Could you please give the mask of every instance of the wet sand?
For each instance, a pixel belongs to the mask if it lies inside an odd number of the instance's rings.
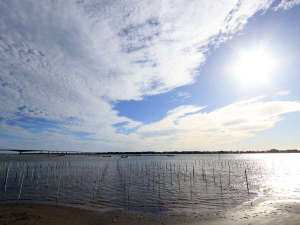
[[[265,201],[261,201],[257,203],[252,206],[243,207],[238,210],[232,211],[227,212],[222,219],[215,220],[214,223],[208,223],[211,224],[218,224],[223,225],[227,224],[238,225],[264,225],[268,224],[277,225],[300,225],[300,200],[267,200]]]
[[[165,215],[137,213],[129,213],[122,210],[100,211],[94,211],[77,208],[62,206],[34,204],[12,204],[0,205],[0,225],[6,225],[67,225],[107,225],[111,224],[116,225],[138,225],[145,224],[149,225],[160,224],[180,224],[185,225],[189,224],[196,225],[225,225],[229,224],[238,225],[272,224],[277,225],[281,224],[300,225],[300,201],[292,200],[268,200],[258,202],[254,204],[233,209],[230,211],[219,211],[212,214],[196,214],[195,216],[189,217],[174,215]]]
[[[163,216],[159,214],[128,212],[124,210],[114,210],[96,211],[64,206],[39,204],[6,204],[4,205],[0,205],[0,225],[66,225],[111,225],[109,224],[118,225],[138,225],[145,224],[149,225],[162,224],[186,224],[187,218],[182,216],[174,215]],[[188,220],[189,225],[193,220]]]

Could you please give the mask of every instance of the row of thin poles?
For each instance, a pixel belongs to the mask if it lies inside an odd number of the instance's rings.
[[[178,161],[174,160],[150,161],[144,161],[123,159],[116,162],[117,175],[121,185],[121,189],[126,195],[128,205],[134,194],[133,190],[137,187],[142,187],[146,192],[157,193],[158,199],[162,199],[163,193],[167,191],[171,193],[175,190],[179,193],[189,190],[191,200],[195,194],[196,196],[200,185],[204,183],[206,190],[210,184],[219,187],[220,194],[235,184],[236,179],[244,180],[246,190],[249,195],[250,184],[249,183],[247,169],[244,169],[244,173],[237,175],[235,171],[241,171],[241,168],[250,166],[243,161],[239,162],[220,160],[210,160]],[[86,162],[76,166],[71,163],[72,159],[68,159],[60,162],[44,164],[25,162],[0,163],[0,174],[2,174],[3,192],[6,193],[10,185],[9,182],[14,177],[13,184],[17,190],[17,199],[21,199],[24,187],[24,183],[29,183],[37,188],[43,185],[47,188],[51,183],[56,189],[56,201],[59,201],[61,195],[68,186],[66,172],[79,179],[79,184],[86,183],[93,181],[93,185],[88,185],[91,198],[95,199],[98,192],[104,182],[108,169],[109,163],[104,164],[100,167],[96,165],[92,167]],[[81,171],[88,169],[92,172],[89,177],[83,177]]]

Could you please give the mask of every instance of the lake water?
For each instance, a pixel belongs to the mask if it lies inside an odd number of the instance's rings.
[[[258,197],[273,196],[291,198],[300,198],[300,154],[281,154],[232,154],[220,155],[214,154],[162,156],[131,156],[124,158],[117,156],[108,157],[96,156],[17,156],[0,156],[0,202],[40,202],[65,204],[98,209],[110,207],[151,212],[162,212],[166,211],[175,212],[192,212],[204,210],[219,210],[237,206]]]

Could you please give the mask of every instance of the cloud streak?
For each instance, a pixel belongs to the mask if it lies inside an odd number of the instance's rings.
[[[275,10],[284,9],[289,9],[299,4],[300,4],[300,0],[282,0],[279,5],[275,8]]]
[[[176,108],[169,112],[167,117],[156,123],[144,126],[136,131],[141,137],[150,139],[149,142],[154,141],[150,138],[156,139],[157,143],[165,143],[165,147],[184,149],[212,148],[217,145],[221,146],[223,144],[236,142],[242,139],[254,136],[256,132],[272,128],[277,123],[282,120],[284,114],[293,112],[300,111],[300,102],[286,101],[270,101],[260,98],[256,98],[245,101],[237,102],[210,112],[201,112],[202,108],[188,105]],[[165,134],[159,142],[156,136],[157,132]]]

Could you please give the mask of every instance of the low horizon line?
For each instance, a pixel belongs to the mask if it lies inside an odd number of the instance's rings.
[[[51,154],[58,153],[79,154],[129,154],[162,154],[220,154],[249,153],[295,153],[299,152],[300,154],[300,150],[296,149],[284,149],[279,150],[274,148],[275,149],[263,150],[226,150],[206,151],[196,150],[190,151],[192,150],[184,151],[137,151],[131,152],[115,151],[109,152],[111,151],[102,151],[104,152],[96,151],[91,151],[93,152],[88,151],[84,152],[84,151],[71,151],[65,150],[67,151],[61,150],[52,150],[24,149],[0,149],[0,155],[2,151],[3,152],[33,153],[42,153],[47,154],[45,153]]]

